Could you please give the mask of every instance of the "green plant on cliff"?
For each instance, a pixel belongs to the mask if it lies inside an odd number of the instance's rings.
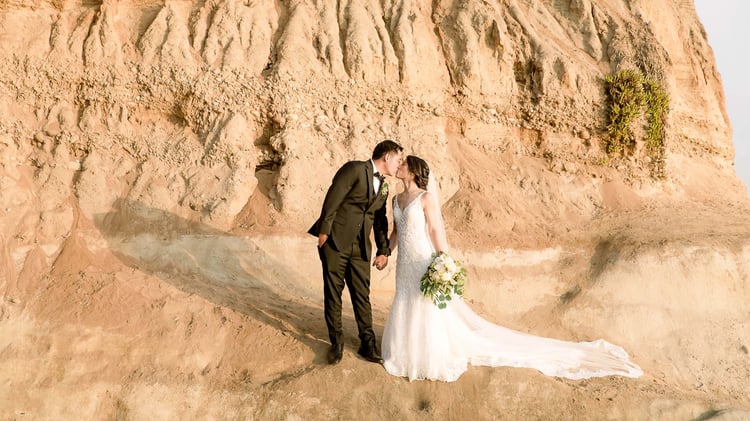
[[[634,145],[635,139],[631,124],[639,115],[644,102],[643,77],[639,72],[628,69],[605,77],[605,86],[609,101],[609,120],[607,128],[609,136],[606,148],[608,154],[621,152],[624,147]]]
[[[645,130],[646,151],[652,162],[652,174],[660,178],[664,176],[664,162],[665,150],[664,145],[666,117],[669,106],[669,98],[662,84],[653,78],[646,77],[638,70],[626,69],[605,77],[605,89],[609,101],[606,150],[609,155],[622,152],[626,147],[631,147],[635,145],[636,137],[631,124],[645,111]]]
[[[647,121],[646,126],[646,145],[648,156],[652,159],[655,175],[660,178],[664,177],[664,165],[665,151],[664,140],[666,132],[666,117],[669,106],[669,98],[662,84],[652,79],[647,78],[644,80],[645,104]]]

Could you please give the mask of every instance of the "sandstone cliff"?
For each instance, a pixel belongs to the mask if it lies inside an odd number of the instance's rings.
[[[0,291],[0,351],[9,380],[0,387],[0,415],[12,418],[217,418],[350,417],[366,413],[375,418],[477,415],[481,418],[550,417],[561,413],[572,418],[693,418],[726,408],[747,409],[748,343],[748,221],[746,191],[734,174],[731,128],[710,46],[690,0],[399,1],[106,1],[40,0],[0,3]],[[602,336],[627,348],[648,373],[644,379],[561,382],[526,371],[475,369],[456,385],[405,383],[347,354],[341,369],[322,366],[325,348],[316,257],[303,233],[314,219],[334,171],[347,160],[367,158],[375,142],[390,137],[427,160],[437,173],[452,241],[476,280],[468,294],[480,312],[499,323],[535,333],[582,340]],[[630,67],[661,81],[670,96],[664,178],[655,177],[641,141],[623,155],[607,156],[605,76]],[[392,271],[373,278],[378,323],[382,326],[392,289]],[[332,390],[343,385],[354,393],[345,398]]]

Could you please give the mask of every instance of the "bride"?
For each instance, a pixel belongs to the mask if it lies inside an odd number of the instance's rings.
[[[545,375],[575,379],[613,375],[640,377],[643,371],[629,360],[625,350],[603,340],[576,343],[534,336],[502,327],[485,320],[472,311],[460,297],[455,297],[441,310],[420,292],[420,280],[432,260],[432,252],[447,251],[447,243],[435,186],[427,162],[415,156],[408,156],[398,169],[396,177],[403,181],[404,191],[393,198],[393,229],[390,239],[391,250],[398,248],[396,275],[396,292],[385,326],[382,342],[384,367],[390,374],[416,380],[454,381],[466,370],[468,365],[525,367],[537,369]]]

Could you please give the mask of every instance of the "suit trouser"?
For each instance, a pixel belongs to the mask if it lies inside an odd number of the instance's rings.
[[[324,305],[325,319],[329,333],[329,337],[332,344],[343,344],[342,305],[342,294],[344,286],[348,287],[358,328],[360,341],[364,344],[368,344],[376,339],[372,324],[372,318],[371,305],[369,297],[370,289],[370,266],[369,261],[363,259],[362,245],[358,238],[351,246],[342,251],[338,251],[327,242],[319,249],[319,253],[323,268],[324,290]]]

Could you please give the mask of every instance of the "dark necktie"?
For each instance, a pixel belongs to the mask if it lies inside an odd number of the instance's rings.
[[[375,193],[378,193],[380,187],[382,187],[384,182],[384,176],[378,172],[376,172],[373,174],[379,181],[379,188],[377,189],[375,189]]]

